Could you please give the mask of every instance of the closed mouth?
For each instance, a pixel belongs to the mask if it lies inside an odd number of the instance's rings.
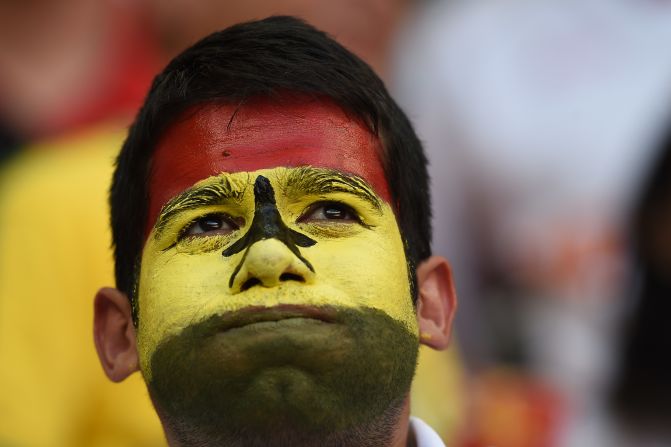
[[[217,326],[217,332],[220,333],[258,323],[269,322],[276,322],[291,319],[308,319],[326,323],[335,323],[337,314],[335,309],[327,307],[314,307],[298,305],[280,305],[271,307],[252,306],[241,309],[241,310],[224,314],[219,317],[219,324]]]

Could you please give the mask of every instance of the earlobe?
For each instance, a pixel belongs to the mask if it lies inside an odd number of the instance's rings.
[[[138,356],[136,347],[135,330],[132,322],[130,302],[125,294],[114,288],[101,288],[96,295],[94,302],[94,340],[97,352],[103,368],[109,379],[115,382],[120,382],[138,369]]]
[[[420,342],[435,349],[442,350],[448,347],[450,340],[453,321],[457,306],[457,300],[450,267],[446,259],[439,256],[431,256],[420,264],[417,269],[417,277],[419,294],[417,305],[417,316],[420,333]]]

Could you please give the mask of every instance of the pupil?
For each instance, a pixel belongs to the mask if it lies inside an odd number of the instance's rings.
[[[215,218],[205,218],[200,221],[200,226],[203,231],[207,231],[216,230],[220,228],[221,226],[221,221]]]
[[[324,211],[327,218],[342,218],[343,216],[343,210],[333,207],[329,207],[331,208],[326,208]]]

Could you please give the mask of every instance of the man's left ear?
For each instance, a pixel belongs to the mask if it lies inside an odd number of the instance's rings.
[[[431,256],[420,264],[416,270],[418,285],[417,316],[420,333],[420,342],[435,349],[442,350],[448,347],[451,336],[452,325],[457,306],[456,292],[454,287],[451,269],[446,259],[439,256]]]

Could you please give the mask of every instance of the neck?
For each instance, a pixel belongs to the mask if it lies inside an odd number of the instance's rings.
[[[409,396],[404,404],[399,421],[395,428],[394,433],[390,447],[415,447],[416,443],[414,433],[409,428],[410,407],[409,402]]]
[[[406,398],[396,419],[391,425],[392,436],[384,436],[389,440],[382,444],[378,435],[373,434],[368,438],[361,436],[356,437],[360,442],[354,443],[348,440],[343,444],[343,438],[333,439],[321,438],[316,442],[299,444],[320,447],[324,447],[340,445],[346,445],[353,447],[416,447],[416,442],[414,434],[410,429],[409,419],[410,411],[409,398]],[[188,447],[194,445],[204,446],[215,445],[223,445],[219,442],[214,443],[204,440],[192,430],[181,427],[177,429],[173,424],[168,423],[161,417],[169,447]],[[249,440],[242,440],[238,442],[227,440],[224,444],[232,447],[256,445],[271,445],[266,441],[253,442]],[[298,445],[293,441],[276,438],[274,445],[278,447],[288,445]]]

